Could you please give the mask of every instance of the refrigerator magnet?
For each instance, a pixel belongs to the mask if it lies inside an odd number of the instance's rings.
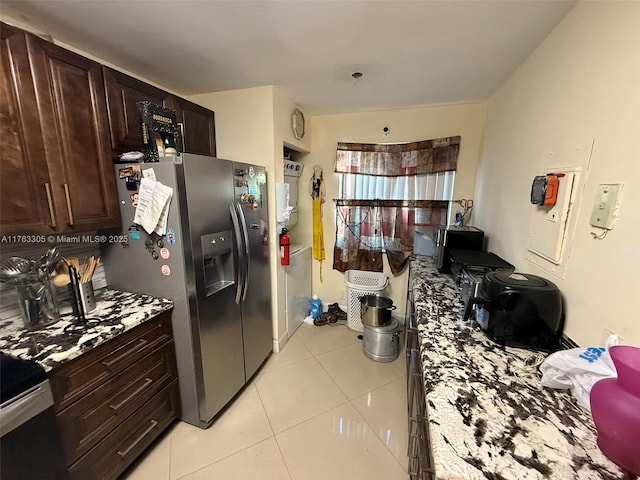
[[[129,166],[123,167],[119,169],[118,174],[119,178],[122,179],[132,177],[139,177],[140,170],[138,166],[133,166]]]
[[[173,229],[169,229],[166,234],[166,236],[167,246],[171,247],[175,246],[176,242],[176,235],[174,230]]]
[[[128,230],[128,236],[129,240],[140,240],[140,232],[136,225],[132,225]]]
[[[160,249],[160,255],[162,259],[166,260],[170,258],[170,252],[168,248],[164,247]]]
[[[170,276],[171,272],[170,266],[166,264],[163,264],[161,267],[161,272],[163,276]]]

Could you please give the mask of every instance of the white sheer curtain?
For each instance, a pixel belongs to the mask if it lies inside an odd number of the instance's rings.
[[[453,188],[455,180],[455,171],[434,174],[392,177],[355,174],[340,174],[341,178],[338,198],[348,200],[438,200],[451,201],[453,197]]]
[[[452,201],[460,140],[458,136],[401,144],[373,144],[339,143],[337,147],[335,172],[340,175],[338,198],[336,202],[336,241],[334,249],[334,269],[344,272],[351,269],[383,272],[383,253],[387,258],[392,274],[397,275],[405,268],[413,247],[414,228],[418,225],[434,225],[447,223]]]

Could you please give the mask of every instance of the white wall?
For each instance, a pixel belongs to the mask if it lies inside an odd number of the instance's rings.
[[[319,261],[313,260],[313,289],[325,303],[337,302],[346,306],[344,274],[332,269],[335,234],[335,206],[333,200],[338,196],[338,175],[334,173],[337,142],[377,143],[400,143],[460,135],[461,140],[454,198],[473,198],[477,161],[479,154],[481,134],[484,117],[484,104],[462,104],[454,105],[313,117],[312,152],[303,159],[306,166],[320,165],[323,169],[326,189],[323,222],[326,254],[327,258],[323,263],[323,282],[320,281]],[[309,181],[314,169],[305,167],[300,183],[299,224],[295,229],[301,243],[312,245],[311,197],[307,194]],[[390,278],[390,284],[384,293],[392,298],[400,313],[404,311],[406,291],[406,272],[394,278],[385,259],[385,272]],[[385,125],[391,126],[390,136],[384,138],[382,130]]]
[[[635,303],[640,296],[640,240],[640,216],[637,209],[640,197],[640,2],[584,2],[577,5],[528,59],[488,101],[486,124],[477,178],[475,224],[490,234],[489,248],[515,264],[518,270],[540,275],[556,283],[564,296],[567,315],[565,333],[582,345],[601,344],[606,329],[619,334],[626,343],[640,345],[640,324]],[[566,256],[560,270],[555,273],[531,263],[526,249],[529,223],[534,206],[529,203],[531,181],[541,168],[578,164],[582,169],[576,202],[572,208]],[[589,219],[597,184],[624,182],[624,190],[620,214],[613,230],[602,240],[592,239]]]

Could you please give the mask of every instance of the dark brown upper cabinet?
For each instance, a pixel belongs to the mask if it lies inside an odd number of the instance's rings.
[[[171,94],[165,102],[165,106],[176,111],[177,122],[180,129],[182,140],[182,150],[186,153],[190,153],[216,157],[215,123],[215,119],[214,112],[206,108],[184,99]]]
[[[136,103],[140,101],[149,101],[158,105],[163,105],[168,98],[170,94],[158,88],[105,66],[103,66],[104,80],[104,88],[106,93],[112,153],[114,159],[120,154],[129,151],[142,151],[143,147],[142,138],[142,130]]]
[[[47,200],[51,198],[51,185],[35,92],[30,69],[25,32],[2,23],[0,30],[0,59],[1,65],[0,82],[0,231],[4,235],[41,233],[48,230],[55,221],[52,203]]]
[[[119,225],[119,212],[115,187],[115,181],[109,146],[109,133],[101,65],[37,37],[2,24],[2,134],[0,146],[2,153],[2,212],[0,227],[4,235],[84,231]]]

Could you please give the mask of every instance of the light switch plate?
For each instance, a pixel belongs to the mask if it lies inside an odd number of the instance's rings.
[[[623,187],[622,183],[614,184],[600,184],[598,187],[590,219],[590,224],[595,227],[603,228],[609,230],[613,228],[614,221],[617,216]]]

